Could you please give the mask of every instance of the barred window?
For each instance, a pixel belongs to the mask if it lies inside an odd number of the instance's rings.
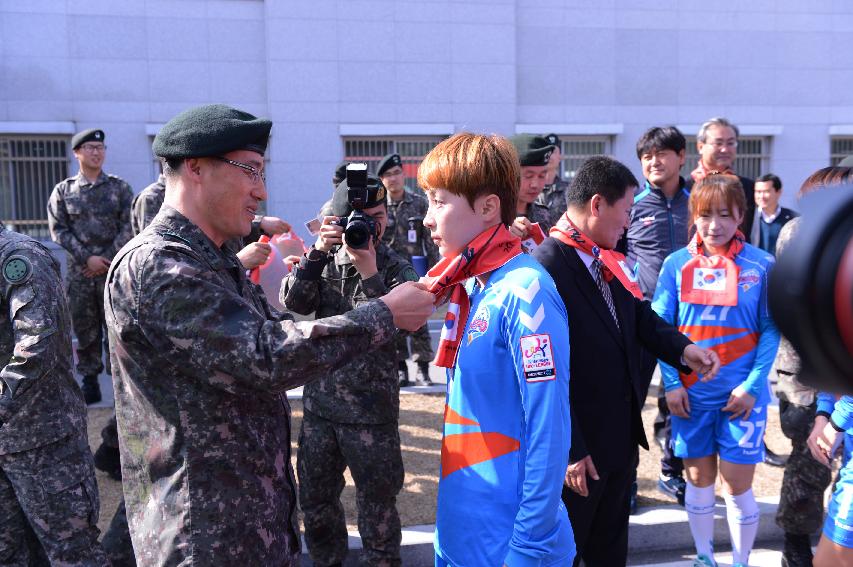
[[[54,186],[68,176],[69,164],[69,136],[13,135],[2,135],[0,139],[0,219],[9,229],[26,234],[41,240],[50,240],[47,218],[47,203]]]
[[[373,137],[344,137],[344,160],[350,162],[362,162],[367,164],[368,171],[375,174],[379,161],[386,155],[392,153],[398,153],[401,157],[406,187],[413,190],[417,188],[417,169],[424,158],[444,137],[431,137],[408,136],[404,137],[387,138]]]
[[[561,140],[561,165],[560,178],[566,181],[570,181],[575,175],[580,166],[590,157],[598,155],[610,155],[610,136],[565,136],[557,134]]]
[[[738,175],[752,179],[755,179],[769,170],[770,148],[771,142],[769,137],[757,136],[742,136],[738,138],[737,156],[733,165],[733,169]],[[687,143],[685,164],[682,168],[681,174],[685,179],[689,178],[690,174],[697,166],[699,159],[695,136],[686,136]]]
[[[853,137],[831,137],[830,164],[832,166],[836,166],[845,158],[853,154]]]

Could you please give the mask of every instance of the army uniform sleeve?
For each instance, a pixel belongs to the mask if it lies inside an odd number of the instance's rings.
[[[107,259],[112,260],[117,252],[133,237],[133,228],[131,222],[131,210],[133,198],[133,193],[131,187],[125,182],[121,180],[116,180],[119,185],[118,191],[119,209],[118,233],[114,239],[111,248],[104,253]]]
[[[133,231],[136,235],[143,230],[150,224],[159,211],[162,202],[155,194],[143,192],[133,201],[132,210],[132,223]]]
[[[279,301],[289,310],[299,314],[306,315],[316,311],[320,303],[322,288],[325,284],[322,278],[323,271],[331,259],[331,256],[312,247],[300,260],[300,262],[282,282],[279,295]]]
[[[0,370],[0,379],[2,390],[0,397],[0,422],[9,420],[14,413],[16,401],[38,380],[50,372],[58,363],[57,357],[62,353],[59,343],[62,338],[58,332],[61,321],[60,309],[64,309],[62,285],[47,253],[29,248],[15,250],[6,257],[0,269],[3,273],[0,283],[3,296],[3,303],[12,326],[14,349],[12,356]]]
[[[129,318],[159,358],[175,366],[182,372],[210,385],[233,393],[247,391],[280,392],[306,383],[349,361],[355,356],[369,352],[388,342],[394,335],[393,315],[384,303],[375,301],[344,314],[313,321],[272,320],[250,306],[242,296],[212,277],[208,266],[179,250],[160,248],[155,256],[143,248],[133,253],[126,266],[113,270],[107,300],[114,317]]]
[[[52,240],[60,246],[80,264],[85,264],[88,258],[94,254],[77,238],[70,228],[71,218],[63,197],[63,188],[65,181],[55,187],[48,201],[48,225]]]

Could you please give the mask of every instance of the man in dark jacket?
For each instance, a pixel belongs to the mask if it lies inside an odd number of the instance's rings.
[[[775,256],[777,243],[782,227],[799,214],[794,211],[781,206],[779,202],[782,191],[782,183],[779,177],[771,173],[760,176],[755,182],[754,193],[756,208],[755,217],[749,238],[752,244]]]

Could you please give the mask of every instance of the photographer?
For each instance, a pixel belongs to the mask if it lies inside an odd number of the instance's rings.
[[[313,563],[322,566],[342,564],[347,552],[347,531],[340,495],[344,482],[343,471],[349,466],[356,485],[359,530],[364,544],[362,562],[367,565],[399,565],[401,533],[395,498],[403,484],[403,468],[398,430],[399,394],[395,346],[390,342],[375,352],[356,357],[324,378],[304,387],[304,415],[298,443],[297,464],[300,504],[304,513],[305,537]],[[418,279],[415,269],[381,241],[387,222],[386,191],[379,179],[371,176],[357,186],[351,165],[347,179],[338,186],[331,203],[332,216],[325,216],[317,242],[283,283],[280,300],[288,309],[301,314],[316,312],[317,318],[342,314],[384,294],[401,283]]]

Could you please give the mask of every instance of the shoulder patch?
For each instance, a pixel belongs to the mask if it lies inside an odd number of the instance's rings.
[[[524,375],[527,382],[540,382],[554,380],[556,377],[556,372],[550,336],[549,334],[534,334],[522,336],[520,340],[520,346],[522,357],[522,363]]]
[[[2,270],[3,278],[10,284],[16,285],[24,283],[30,279],[33,270],[30,260],[23,256],[19,255],[12,255],[3,263]]]

